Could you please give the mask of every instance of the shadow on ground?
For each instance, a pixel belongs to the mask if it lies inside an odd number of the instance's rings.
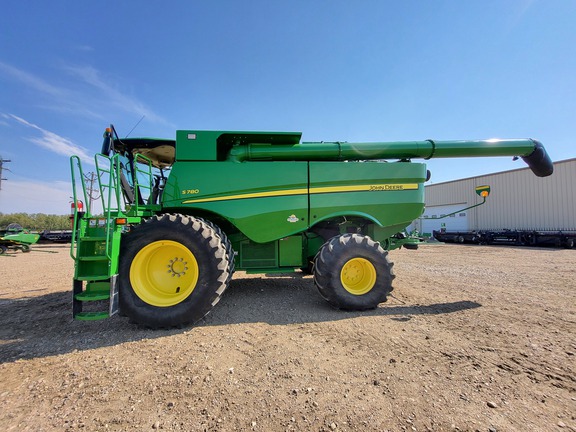
[[[115,316],[108,320],[91,322],[74,321],[71,316],[71,292],[62,292],[36,296],[29,292],[19,299],[0,299],[0,363],[63,354],[79,350],[87,350],[134,341],[177,335],[190,329],[155,330],[143,329],[129,323],[127,318]],[[315,288],[311,277],[279,277],[271,278],[250,278],[234,280],[221,301],[209,315],[196,324],[196,328],[248,323],[266,323],[270,325],[284,325],[333,321],[363,317],[382,317],[398,321],[409,321],[413,316],[443,314],[477,308],[480,304],[468,301],[423,305],[399,305],[395,298],[376,309],[362,312],[346,312],[334,309],[320,297]]]

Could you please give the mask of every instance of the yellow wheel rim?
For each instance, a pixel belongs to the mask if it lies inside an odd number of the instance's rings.
[[[173,241],[164,240],[151,243],[140,250],[134,258],[130,268],[130,280],[133,290],[140,299],[151,305],[161,307],[167,307],[175,305],[185,300],[192,292],[197,284],[199,272],[198,264],[194,255],[189,249],[180,243]]]
[[[354,295],[362,295],[367,293],[374,287],[376,280],[376,270],[373,264],[365,258],[352,258],[344,264],[340,274],[341,283],[347,291]]]

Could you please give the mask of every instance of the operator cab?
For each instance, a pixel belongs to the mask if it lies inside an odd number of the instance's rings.
[[[113,125],[105,131],[101,154],[109,156],[114,153],[118,154],[121,166],[120,173],[120,179],[124,198],[127,204],[134,204],[137,200],[139,204],[159,204],[167,176],[166,172],[173,165],[175,158],[175,140],[151,138],[119,138]],[[147,168],[143,169],[138,166],[150,166],[150,174],[153,178],[153,184],[149,187],[143,186],[146,182],[141,181],[142,174],[146,174]],[[135,183],[140,185],[136,193],[134,187]]]

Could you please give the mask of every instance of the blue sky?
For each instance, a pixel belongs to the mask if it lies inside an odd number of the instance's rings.
[[[123,1],[77,2],[56,0],[48,2],[4,2],[0,22],[0,156],[9,160],[0,192],[0,212],[68,213],[70,198],[69,155],[78,154],[85,162],[85,170],[90,172],[92,155],[100,149],[103,129],[112,122],[123,137],[144,116],[132,136],[175,137],[176,129],[302,131],[304,141],[383,141],[431,139],[540,138],[555,161],[576,157],[576,1],[487,0],[477,1],[342,1],[336,0],[250,1]],[[433,183],[521,167],[524,163],[508,158],[429,160]]]

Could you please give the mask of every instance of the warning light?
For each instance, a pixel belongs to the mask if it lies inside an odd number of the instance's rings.
[[[117,225],[126,225],[127,223],[127,219],[125,218],[116,218],[116,220],[115,220]]]

